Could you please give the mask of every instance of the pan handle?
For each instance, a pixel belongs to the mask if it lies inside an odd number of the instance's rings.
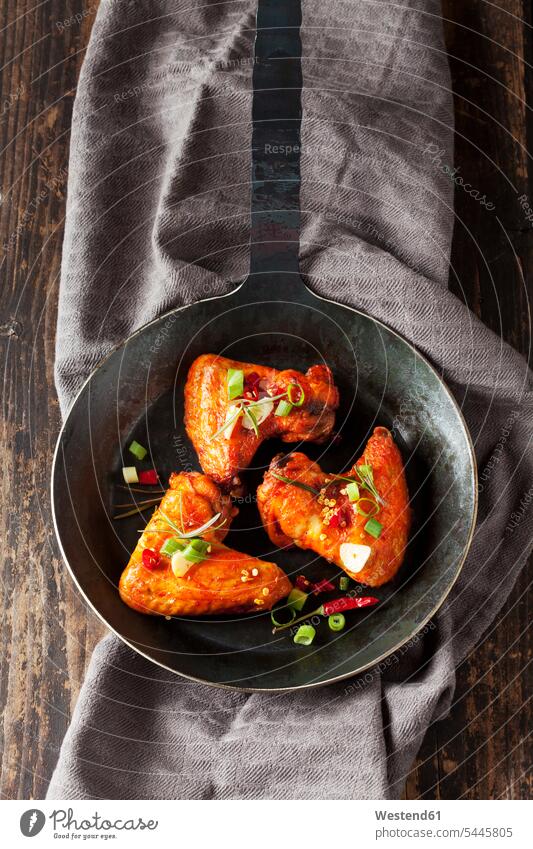
[[[251,248],[250,273],[299,272],[300,196],[300,146],[302,73],[300,28],[301,22],[301,0],[258,0],[257,23],[253,72],[252,143]]]

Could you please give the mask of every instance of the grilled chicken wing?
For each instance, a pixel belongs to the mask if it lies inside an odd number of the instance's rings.
[[[203,471],[225,488],[239,486],[238,472],[248,467],[258,447],[266,438],[277,437],[286,442],[311,441],[318,443],[324,442],[331,434],[339,398],[330,370],[324,365],[311,366],[305,374],[292,370],[278,371],[272,368],[240,362],[206,353],[195,360],[190,369],[185,389],[185,423],[188,434],[196,450]],[[302,406],[294,406],[287,416],[276,415],[279,399],[269,402],[269,396],[281,396],[292,383],[293,399],[303,400]],[[228,369],[243,371],[244,389],[242,395],[230,401],[228,397]],[[255,433],[251,417],[239,412],[239,403],[246,404],[251,401],[261,403],[249,409],[256,421],[259,436]]]
[[[226,547],[222,543],[237,509],[231,506],[231,498],[221,493],[217,485],[206,476],[198,473],[181,473],[171,475],[170,486],[149,522],[120,579],[119,592],[124,602],[136,610],[145,613],[181,616],[256,612],[269,609],[291,591],[291,582],[275,564],[257,559]],[[204,525],[218,513],[222,514],[216,523],[202,534],[201,538],[210,544],[210,550],[201,562],[189,563],[181,559],[177,566],[171,558],[159,553],[166,540],[177,535],[166,518],[181,531],[190,533]]]
[[[389,431],[379,426],[369,439],[363,455],[346,475],[358,481],[360,497],[371,499],[352,503],[346,488],[350,482],[325,473],[302,453],[275,457],[257,493],[259,509],[264,526],[272,542],[281,547],[294,544],[304,549],[311,549],[341,568],[356,581],[376,587],[392,579],[402,564],[410,527],[409,499],[401,455]],[[368,478],[369,466],[375,489],[384,503],[380,504],[368,489],[364,490],[357,470],[360,466]],[[357,506],[366,513],[375,513],[375,520],[383,527],[377,539],[364,528],[369,518],[357,511]],[[296,481],[318,491],[319,496],[294,484],[281,481],[275,474]],[[370,526],[376,533],[376,526]]]

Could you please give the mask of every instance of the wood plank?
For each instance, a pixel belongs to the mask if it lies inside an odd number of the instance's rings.
[[[0,603],[4,613],[0,638],[0,701],[3,713],[1,795],[8,798],[38,798],[44,795],[93,644],[102,630],[92,613],[88,616],[52,546],[49,488],[50,464],[60,419],[53,383],[53,362],[58,278],[60,263],[71,113],[74,90],[94,14],[94,4],[77,0],[67,7],[58,1],[36,6],[28,0],[10,0],[2,5],[2,112],[0,126],[2,153],[0,218],[2,286],[0,290],[0,350],[5,364],[0,471],[0,489],[5,508],[0,519],[0,534],[3,568]]]
[[[454,237],[452,289],[491,327],[526,356],[530,354],[531,330],[528,306],[533,294],[533,231],[517,199],[524,193],[531,197],[531,162],[526,152],[531,135],[531,109],[533,98],[531,70],[525,64],[533,62],[530,3],[515,0],[490,4],[481,0],[445,0],[446,37],[451,63],[456,112],[456,164],[465,178],[497,207],[490,212],[458,187],[456,191],[456,227]],[[429,731],[419,757],[407,781],[406,798],[532,798],[530,721],[531,665],[533,638],[528,610],[530,571],[522,575],[497,621],[458,672],[458,688],[451,716]]]

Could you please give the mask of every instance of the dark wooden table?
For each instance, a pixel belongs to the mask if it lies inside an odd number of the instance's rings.
[[[38,798],[44,796],[93,646],[105,630],[80,601],[53,545],[48,489],[51,458],[60,420],[53,382],[54,338],[68,161],[69,130],[76,83],[98,0],[35,3],[27,0],[4,0],[1,11],[1,229],[0,348],[4,369],[0,479],[3,507],[0,526],[2,580],[0,588],[3,617],[0,648],[0,700],[3,712],[1,794],[4,798]],[[459,188],[456,192],[457,219],[453,257],[452,287],[488,325],[528,356],[531,337],[528,307],[533,288],[533,223],[527,219],[518,199],[530,195],[533,170],[526,148],[533,135],[533,40],[531,3],[526,0],[444,0],[444,10],[455,94],[457,131],[456,164],[467,181],[496,206],[492,213]],[[529,576],[523,574],[489,633],[458,671],[458,689],[450,717],[430,729],[407,783],[406,798],[532,798],[530,719],[527,700],[532,691],[530,661],[533,645],[528,604]]]

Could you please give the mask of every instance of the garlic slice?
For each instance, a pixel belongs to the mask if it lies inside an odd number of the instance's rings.
[[[370,556],[372,550],[370,546],[360,544],[346,543],[342,543],[339,550],[340,558],[346,570],[350,576],[354,576],[362,570]]]
[[[186,560],[183,556],[183,551],[176,551],[173,555],[171,559],[171,568],[173,573],[176,578],[181,578],[185,576],[191,567],[192,563]]]
[[[272,413],[274,406],[274,402],[265,400],[264,402],[259,405],[252,407],[251,411],[254,416],[258,426]],[[242,421],[242,426],[249,430],[253,430],[253,424],[249,416],[244,413]]]
[[[225,421],[229,422],[222,432],[222,433],[226,439],[230,439],[237,424],[241,416],[236,416],[232,422],[231,420],[235,415],[240,406],[239,404],[230,404],[227,409],[225,419]]]

